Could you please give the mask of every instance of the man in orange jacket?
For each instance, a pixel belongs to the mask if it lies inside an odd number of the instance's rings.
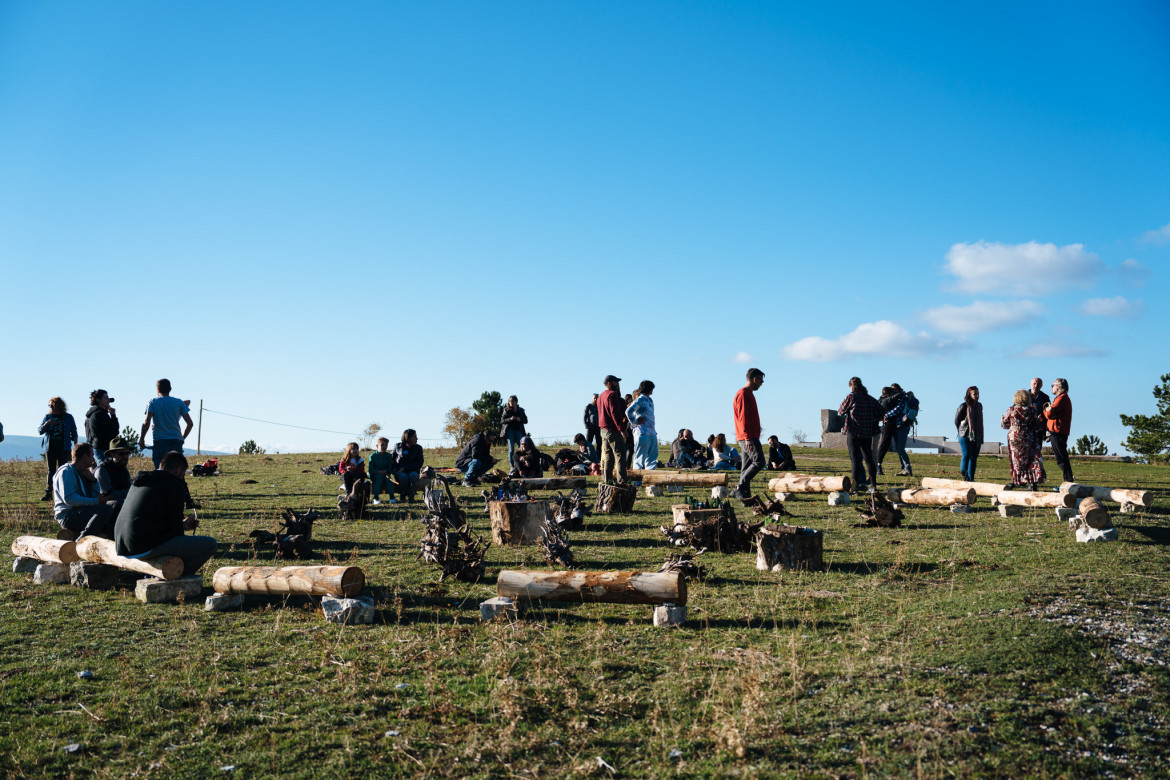
[[[1050,442],[1055,460],[1061,468],[1064,482],[1070,482],[1074,480],[1067,448],[1067,444],[1071,427],[1072,405],[1068,395],[1068,384],[1065,378],[1057,378],[1052,383],[1053,400],[1043,408],[1043,414],[1050,437]]]

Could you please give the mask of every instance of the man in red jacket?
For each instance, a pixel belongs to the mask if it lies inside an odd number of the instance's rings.
[[[746,378],[747,382],[736,394],[733,403],[733,409],[737,442],[742,454],[742,469],[740,478],[734,494],[743,501],[751,498],[750,480],[764,467],[764,458],[760,442],[761,428],[754,392],[760,388],[764,381],[764,372],[757,368],[752,368],[747,371]]]
[[[1053,397],[1052,402],[1044,406],[1043,410],[1054,458],[1061,468],[1064,482],[1073,482],[1074,480],[1067,448],[1067,444],[1071,427],[1072,407],[1068,394],[1068,384],[1065,378],[1057,378],[1052,383]]]
[[[608,374],[603,381],[606,390],[600,394],[597,403],[602,446],[601,453],[601,468],[604,481],[611,482],[624,483],[626,478],[625,450],[623,432],[623,423],[625,419],[626,404],[620,392],[620,378]]]

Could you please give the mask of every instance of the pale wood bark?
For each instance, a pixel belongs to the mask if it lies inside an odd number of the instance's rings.
[[[923,477],[922,482],[922,487],[927,488],[960,489],[974,489],[977,496],[994,497],[1007,490],[1009,485],[981,482],[973,482],[931,477]]]
[[[850,492],[852,485],[850,476],[821,476],[788,472],[769,480],[768,487],[771,492],[807,493]]]
[[[1076,498],[1070,494],[1064,493],[1017,491],[1003,491],[996,497],[1001,504],[1023,506],[1055,508],[1076,506]]]
[[[364,588],[365,578],[362,568],[350,566],[293,566],[281,567],[240,566],[218,568],[213,575],[212,584],[216,592],[225,594],[232,593],[282,595],[327,595],[350,597],[357,595]]]
[[[761,528],[756,537],[757,551],[757,569],[764,571],[778,571],[802,569],[814,571],[823,571],[823,533],[795,526],[777,526]]]
[[[974,488],[960,489],[926,488],[910,489],[899,489],[895,488],[887,491],[886,496],[891,502],[915,505],[951,506],[956,505],[969,505],[974,503],[976,495]]]
[[[676,504],[671,506],[674,522],[677,525],[681,524],[685,525],[720,516],[723,512],[722,508],[704,509],[692,509],[688,504]]]
[[[538,489],[561,490],[583,489],[587,488],[587,481],[585,477],[551,477],[547,478],[527,478],[511,479],[510,484],[522,486],[529,490]]]
[[[11,550],[14,555],[54,563],[68,564],[79,559],[74,542],[34,536],[19,536],[12,543]]]
[[[184,568],[183,560],[175,556],[162,556],[147,558],[128,558],[118,555],[114,541],[94,536],[86,536],[75,543],[76,552],[81,560],[105,564],[122,569],[150,575],[163,580],[174,580],[182,576]]]
[[[541,530],[546,520],[551,515],[548,501],[509,502],[501,501],[488,501],[493,544],[515,546],[537,544],[541,538]]]
[[[514,599],[636,604],[655,604],[672,603],[680,606],[685,605],[687,598],[686,582],[681,572],[593,571],[557,571],[551,572],[516,570],[500,571],[497,581],[497,593]]]
[[[707,487],[726,486],[728,482],[728,472],[724,471],[696,472],[685,472],[656,469],[646,469],[642,470],[628,470],[627,479],[641,481],[643,485],[674,485]]]
[[[1097,499],[1092,497],[1088,497],[1080,500],[1078,511],[1086,523],[1091,527],[1095,529],[1106,529],[1113,526],[1111,518],[1107,510],[1101,506]]]
[[[1066,482],[1060,486],[1061,493],[1068,493],[1079,499],[1091,497],[1101,501],[1110,501],[1118,503],[1130,503],[1149,508],[1152,504],[1152,492],[1134,489],[1117,489]]]

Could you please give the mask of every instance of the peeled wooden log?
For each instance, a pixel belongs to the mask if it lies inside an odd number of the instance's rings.
[[[1101,501],[1110,501],[1123,504],[1128,503],[1135,504],[1147,508],[1152,506],[1153,497],[1150,491],[1131,489],[1116,489],[1065,482],[1060,487],[1060,492],[1068,493],[1079,499],[1091,497]]]
[[[640,480],[643,485],[671,485],[709,487],[724,486],[728,485],[728,473],[724,471],[712,472],[684,472],[650,469],[646,470],[628,470],[627,475],[630,480]]]
[[[820,476],[788,472],[772,479],[768,482],[768,487],[771,492],[810,493],[848,492],[852,489],[850,476]]]
[[[562,490],[583,489],[587,487],[586,477],[552,477],[550,478],[515,478],[509,480],[510,484],[523,487],[527,490],[541,489],[554,490]]]
[[[973,482],[931,477],[923,477],[921,485],[925,488],[962,489],[974,489],[977,496],[995,497],[1008,489],[1008,485],[982,482]]]
[[[1107,510],[1093,497],[1088,497],[1081,500],[1078,509],[1079,513],[1087,525],[1097,530],[1107,529],[1113,526],[1111,518]]]
[[[823,571],[823,533],[814,529],[795,526],[783,525],[761,528],[756,537],[757,551],[757,569],[764,571],[779,571],[803,569],[813,571]]]
[[[228,594],[233,593],[283,595],[328,595],[350,597],[357,595],[364,588],[365,580],[362,568],[349,566],[292,566],[282,567],[239,566],[218,568],[212,578],[212,586],[217,593]]]
[[[1003,491],[996,498],[1002,504],[1008,505],[1055,508],[1076,506],[1076,499],[1073,495],[1065,493],[1018,491]]]
[[[540,542],[544,524],[551,514],[548,501],[489,501],[488,505],[492,534],[492,543],[499,545],[515,546],[536,544]]]
[[[128,558],[118,555],[115,541],[94,536],[86,536],[76,542],[75,549],[80,560],[109,565],[122,569],[141,573],[165,580],[175,580],[182,576],[184,568],[184,560],[175,556],[162,556],[147,558]]]
[[[685,578],[679,571],[649,573],[633,571],[556,571],[552,572],[517,570],[502,570],[497,579],[497,594],[517,600],[544,600],[592,603],[657,604],[671,603],[680,606],[687,604],[687,590]]]
[[[924,488],[912,489],[899,489],[895,488],[887,491],[885,496],[892,502],[905,504],[942,506],[969,505],[974,503],[976,495],[974,488],[960,489]]]
[[[17,556],[35,559],[51,563],[69,564],[79,559],[74,542],[33,536],[19,536],[13,542],[11,546],[12,553]]]

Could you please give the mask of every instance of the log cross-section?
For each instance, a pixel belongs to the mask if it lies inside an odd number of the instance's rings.
[[[852,487],[850,476],[822,476],[788,472],[769,480],[768,489],[773,492],[805,493],[849,492]]]
[[[81,560],[109,565],[122,569],[141,573],[165,580],[175,580],[183,575],[184,563],[181,558],[174,556],[163,556],[143,558],[129,558],[118,555],[115,541],[94,536],[86,536],[76,542],[75,547],[77,554]]]
[[[1101,530],[1111,528],[1113,525],[1111,518],[1107,510],[1101,506],[1097,499],[1090,496],[1081,500],[1079,504],[1078,511],[1084,520],[1086,524],[1095,529]]]
[[[79,559],[74,542],[34,536],[19,536],[12,543],[11,550],[14,555],[54,563],[69,564]]]
[[[366,582],[362,568],[350,566],[295,566],[279,567],[241,566],[237,567],[223,567],[216,570],[212,579],[212,586],[216,592],[226,594],[232,593],[280,595],[327,595],[350,597],[359,594]]]
[[[686,581],[681,572],[595,571],[553,571],[502,570],[497,579],[497,594],[517,600],[535,601],[540,600],[592,603],[655,604],[671,603],[681,606],[687,603]]]

